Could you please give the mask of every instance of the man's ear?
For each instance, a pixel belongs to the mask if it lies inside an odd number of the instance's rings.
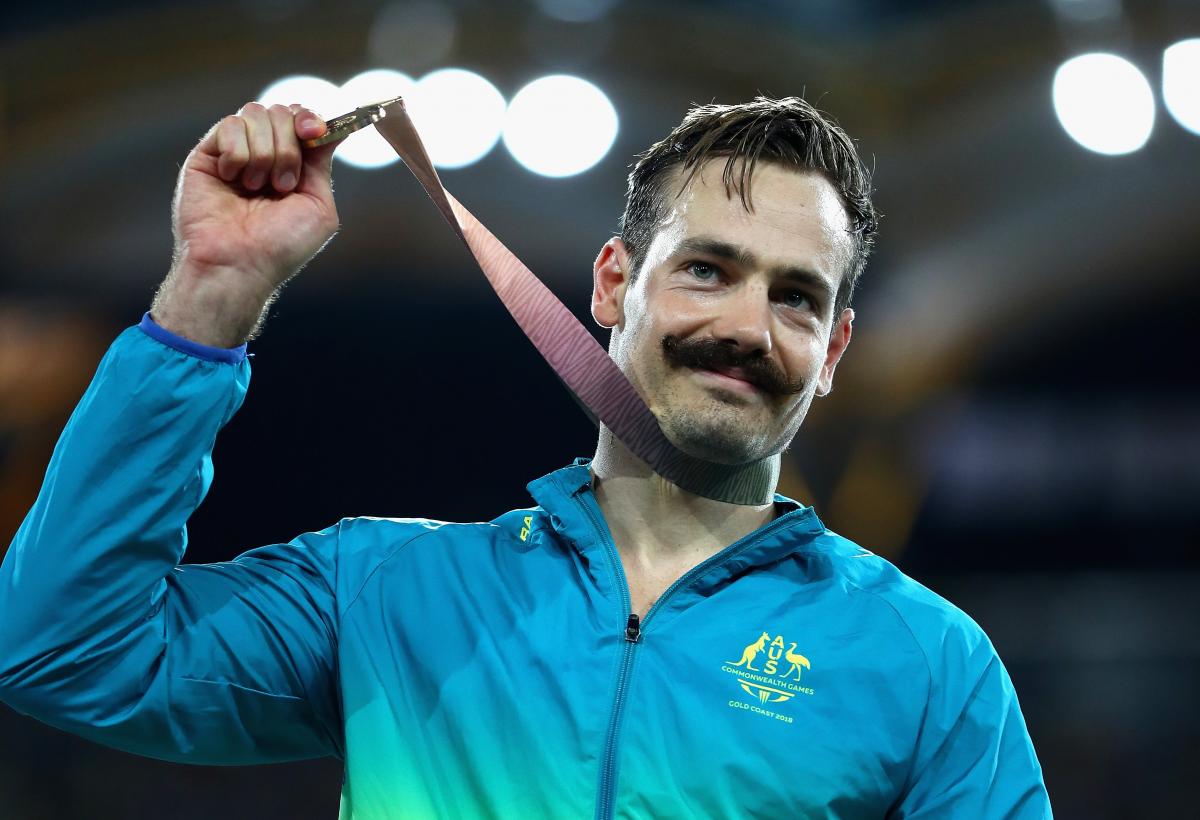
[[[815,393],[819,396],[826,396],[832,389],[834,371],[837,365],[849,344],[852,332],[852,325],[855,315],[853,310],[846,307],[835,321],[831,330],[825,358],[818,380],[818,387]]]
[[[613,237],[604,244],[594,263],[594,285],[591,304],[591,313],[596,322],[606,328],[618,327],[624,323],[624,297],[631,273],[629,269],[629,258],[622,240],[618,237]]]

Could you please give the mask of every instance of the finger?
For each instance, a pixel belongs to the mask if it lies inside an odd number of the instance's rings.
[[[331,195],[331,170],[333,154],[339,143],[335,142],[303,150],[303,169],[301,175],[301,188],[310,193]],[[321,117],[303,106],[294,106],[295,130],[296,137],[300,140],[314,139],[323,135],[326,131],[326,123]]]
[[[249,158],[242,176],[242,183],[247,190],[255,191],[260,189],[267,180],[274,163],[275,143],[270,119],[266,108],[258,103],[249,103],[238,113],[245,123],[249,150]]]
[[[249,152],[246,128],[243,120],[235,115],[229,115],[221,120],[209,133],[200,146],[200,150],[217,159],[217,171],[220,178],[227,182],[234,182],[242,172],[249,158]]]
[[[293,112],[281,105],[273,105],[268,111],[274,142],[274,164],[271,172],[272,184],[277,191],[284,193],[291,191],[295,186],[299,178],[301,162],[301,146],[296,134]]]
[[[314,139],[324,134],[326,130],[326,123],[318,114],[302,105],[294,104],[288,107],[293,115],[295,123],[295,133],[298,139],[303,140]]]
[[[329,143],[310,149],[305,149],[303,167],[301,178],[301,188],[307,192],[321,195],[327,198],[332,196],[332,159],[339,143]]]

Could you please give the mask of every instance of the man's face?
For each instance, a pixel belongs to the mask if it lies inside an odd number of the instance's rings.
[[[833,301],[851,252],[848,218],[835,189],[822,175],[759,163],[752,178],[752,213],[745,210],[739,196],[728,197],[721,177],[725,158],[707,161],[679,197],[668,203],[665,219],[658,226],[636,278],[630,283],[629,259],[619,239],[610,240],[597,259],[593,314],[602,325],[613,327],[609,353],[645,399],[668,438],[679,448],[694,456],[725,464],[743,464],[783,451],[798,430],[813,397],[830,391],[834,369],[849,340],[853,312],[847,309],[834,318]]]

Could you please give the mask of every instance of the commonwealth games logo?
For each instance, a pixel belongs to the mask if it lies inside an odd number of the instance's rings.
[[[812,668],[808,658],[796,652],[798,643],[786,641],[781,633],[773,637],[764,630],[758,638],[743,649],[740,659],[727,661],[721,666],[721,670],[737,677],[740,688],[762,704],[786,702],[799,693],[813,695],[813,689],[800,685],[804,671]]]

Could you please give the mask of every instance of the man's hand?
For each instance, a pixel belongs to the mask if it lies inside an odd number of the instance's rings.
[[[331,160],[336,143],[303,150],[301,141],[323,135],[326,125],[317,115],[299,105],[266,107],[250,102],[236,115],[227,116],[213,127],[188,157],[179,176],[173,206],[174,262],[150,309],[154,320],[170,331],[203,344],[232,348],[253,335],[276,291],[324,246],[337,230],[338,220],[331,185]]]

